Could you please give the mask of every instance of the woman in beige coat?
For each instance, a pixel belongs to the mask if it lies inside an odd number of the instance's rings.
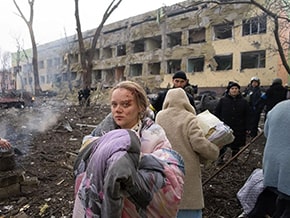
[[[171,143],[173,148],[183,156],[185,164],[185,178],[184,191],[178,213],[178,217],[202,218],[202,208],[204,207],[204,203],[202,187],[200,163],[200,159],[213,160],[217,160],[219,153],[219,147],[207,140],[198,125],[195,109],[191,106],[184,90],[180,88],[176,88],[168,91],[163,105],[163,109],[156,115],[156,123],[163,127],[169,140]]]

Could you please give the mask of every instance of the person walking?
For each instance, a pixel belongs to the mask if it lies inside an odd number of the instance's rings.
[[[232,129],[234,134],[235,138],[233,142],[229,144],[224,146],[220,151],[219,159],[217,163],[220,165],[224,163],[224,155],[228,147],[232,150],[232,157],[238,153],[241,147],[245,145],[246,139],[247,134],[250,134],[251,126],[250,112],[250,108],[248,103],[243,97],[240,92],[240,85],[235,82],[229,82],[226,93],[219,101],[215,109],[214,113],[218,118]]]
[[[184,89],[188,84],[188,80],[186,75],[185,72],[181,71],[177,71],[173,76],[172,78],[173,88],[182,88]],[[152,100],[151,99],[150,109],[155,112],[155,116],[162,108],[165,97],[169,89],[168,89],[158,93],[156,98]],[[187,92],[186,93],[191,105],[195,108],[196,108],[193,96]]]
[[[74,166],[75,182],[75,201],[73,213],[73,218],[86,217],[176,217],[179,203],[181,199],[183,190],[184,166],[183,159],[181,155],[173,149],[162,127],[146,116],[149,103],[144,89],[137,83],[130,81],[124,81],[117,84],[111,91],[110,99],[111,107],[111,113],[94,129],[90,135],[84,137],[83,144]]]
[[[258,132],[258,128],[261,114],[264,107],[264,102],[261,97],[262,97],[263,91],[261,88],[260,83],[260,79],[257,77],[252,77],[249,85],[244,91],[242,94],[246,99],[249,103],[250,107],[250,111],[252,123],[252,127],[250,135],[253,138],[257,136]]]
[[[290,105],[290,100],[285,100],[275,105],[269,113],[268,113],[264,128],[264,134],[266,138],[266,144],[264,150],[263,161],[264,187],[268,188],[278,195],[276,203],[276,210],[271,218],[290,218],[290,150],[290,136],[289,132],[290,120],[290,115],[289,111]]]
[[[168,138],[171,143],[174,150],[175,150],[183,156],[185,164],[185,176],[184,191],[181,202],[179,207],[178,218],[188,217],[195,218],[202,218],[202,209],[204,206],[204,201],[202,188],[200,163],[200,159],[207,160],[216,160],[219,154],[219,150],[218,146],[210,142],[204,135],[198,124],[196,113],[194,108],[190,103],[185,92],[182,88],[176,88],[168,91],[168,92],[165,98],[162,110],[156,115],[156,123],[160,125],[165,131]]]
[[[282,79],[280,78],[275,78],[272,83],[272,84],[266,91],[265,95],[262,96],[265,102],[265,120],[267,117],[267,115],[270,110],[278,103],[282,101],[287,99],[287,90],[282,84]]]

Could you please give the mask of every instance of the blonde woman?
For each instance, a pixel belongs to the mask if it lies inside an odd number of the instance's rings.
[[[172,149],[171,145],[167,138],[163,129],[146,116],[146,111],[148,106],[148,102],[146,94],[143,88],[135,82],[125,81],[118,84],[112,89],[110,98],[111,106],[111,112],[96,128],[91,135],[84,137],[83,141],[86,146],[82,149],[75,166],[76,186],[75,188],[76,192],[73,217],[176,217],[179,203],[182,195],[183,189],[184,166],[182,157]]]

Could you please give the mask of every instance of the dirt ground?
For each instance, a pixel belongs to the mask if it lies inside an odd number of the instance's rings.
[[[82,107],[64,97],[65,98],[43,99],[39,100],[33,108],[17,109],[8,109],[0,111],[0,129],[1,137],[6,137],[19,150],[15,156],[16,168],[12,171],[5,172],[0,172],[0,178],[9,173],[21,172],[27,178],[33,178],[37,180],[38,185],[29,187],[19,196],[12,196],[4,199],[0,199],[0,217],[19,217],[23,218],[28,217],[71,217],[74,199],[73,195],[74,191],[74,184],[72,168],[73,162],[73,156],[80,147],[83,136],[88,134],[93,130],[93,126],[100,122],[109,112],[109,105],[102,103],[92,103],[90,107]],[[261,167],[262,153],[265,140],[263,135],[244,151],[238,158],[238,162],[233,162],[224,168],[212,163],[207,165],[202,168],[203,172],[205,207],[203,212],[204,217],[213,218],[230,218],[237,217],[242,211],[241,207],[236,197],[236,194],[250,174],[255,168]]]

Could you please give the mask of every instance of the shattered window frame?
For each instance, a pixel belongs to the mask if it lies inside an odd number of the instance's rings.
[[[203,72],[204,70],[204,66],[205,62],[204,57],[199,57],[197,58],[189,58],[188,60],[187,69],[188,67],[188,72],[194,73],[195,72]]]
[[[124,44],[120,44],[122,45],[118,45],[117,48],[117,54],[115,55],[119,56],[123,56],[126,55],[126,45]]]
[[[264,13],[263,15],[259,16],[244,20],[243,21],[242,36],[253,35],[259,34],[263,34],[267,32],[267,17]]]
[[[191,44],[195,44],[202,43],[206,42],[206,31],[205,27],[199,27],[201,28],[197,28],[189,30],[188,35],[188,43]]]
[[[96,48],[94,54],[94,59],[98,60],[99,58],[100,60],[100,49]]]
[[[215,71],[219,71],[232,70],[233,66],[233,54],[228,54],[230,55],[216,55],[214,58],[217,64],[217,66],[215,70]]]
[[[182,44],[182,32],[174,32],[172,33],[168,33],[167,36],[167,48],[173,48],[175,46],[179,46],[177,45],[181,46]]]
[[[130,77],[141,76],[142,76],[142,72],[143,64],[141,63],[138,63],[134,64],[130,64],[130,68],[129,75]]]
[[[181,59],[170,59],[168,60],[167,61],[167,72],[168,74],[172,74],[181,69]]]
[[[255,51],[241,52],[241,70],[246,69],[264,68],[265,68],[266,64],[266,52],[265,50],[261,50],[259,51]]]
[[[138,40],[131,42],[133,50],[132,53],[136,53],[145,52],[145,44],[144,39],[139,39],[141,40]]]
[[[109,59],[113,57],[113,55],[112,48],[109,46],[102,48],[103,52],[102,50],[102,58],[105,59]]]
[[[150,75],[160,75],[161,65],[161,63],[159,62],[155,62],[153,63],[149,63],[148,66],[148,71]]]
[[[233,37],[233,30],[234,22],[227,22],[229,23],[225,23],[214,25],[213,24],[214,40],[216,40],[229,39]]]

